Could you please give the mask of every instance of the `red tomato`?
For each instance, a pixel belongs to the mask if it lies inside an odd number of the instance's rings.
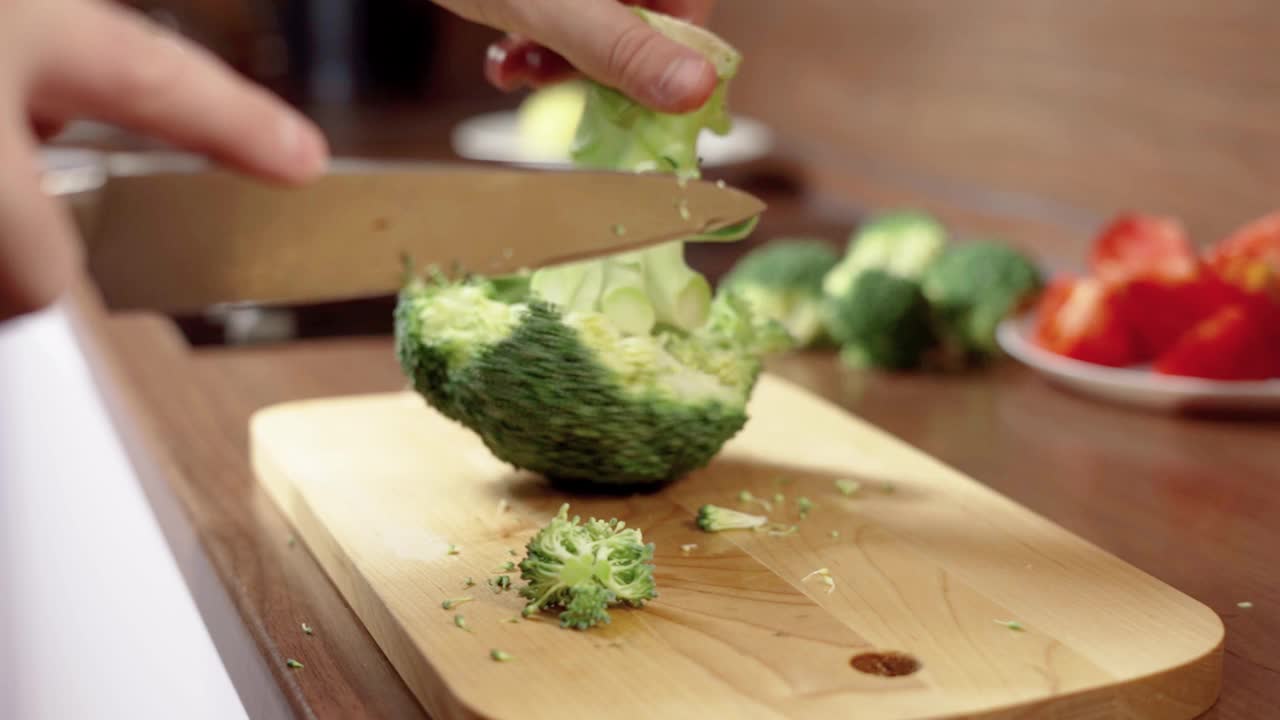
[[[1280,376],[1280,311],[1256,304],[1237,303],[1223,307],[1189,331],[1166,353],[1156,360],[1155,370],[1163,374],[1222,380],[1261,380]]]
[[[1181,223],[1172,218],[1131,213],[1119,216],[1103,229],[1095,240],[1090,259],[1090,269],[1097,278],[1110,285],[1124,284],[1139,277],[1170,282],[1192,279],[1196,274],[1199,262],[1195,251]]]
[[[1280,210],[1248,223],[1218,243],[1206,253],[1206,263],[1224,279],[1250,292],[1269,293],[1274,298],[1280,298]]]
[[[1139,277],[1115,289],[1117,306],[1125,322],[1133,332],[1138,352],[1143,360],[1150,360],[1164,353],[1192,328],[1228,304],[1247,301],[1247,296],[1242,290],[1224,281],[1207,268],[1201,268],[1188,278],[1181,280],[1168,280],[1152,277]]]
[[[1085,362],[1118,367],[1128,366],[1140,360],[1135,343],[1115,304],[1116,295],[1113,290],[1094,278],[1061,277],[1050,282],[1041,298],[1034,338],[1036,343],[1049,351]]]

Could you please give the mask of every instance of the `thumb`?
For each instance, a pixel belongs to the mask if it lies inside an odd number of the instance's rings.
[[[717,76],[714,66],[704,55],[661,34],[632,11],[614,0],[561,0],[560,2],[520,3],[525,10],[520,13],[518,32],[534,39],[556,51],[586,75],[656,110],[673,113],[689,112],[703,105],[715,89]]]

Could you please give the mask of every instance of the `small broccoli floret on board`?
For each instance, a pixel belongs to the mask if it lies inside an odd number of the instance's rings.
[[[520,591],[521,596],[529,600],[523,613],[528,616],[547,608],[562,607],[559,619],[563,627],[583,630],[612,621],[607,608],[616,605],[638,607],[657,596],[652,564],[654,545],[643,541],[642,532],[613,518],[607,521],[592,518],[583,523],[578,516],[568,517],[569,504],[564,504],[554,518],[534,535],[526,545],[527,555],[519,566],[525,585]]]
[[[840,261],[840,254],[825,241],[803,237],[782,237],[774,240],[744,255],[722,281],[721,287],[736,292],[747,301],[755,312],[779,322],[788,332],[797,347],[810,347],[824,342],[827,338],[823,322],[823,278]]]
[[[718,532],[737,529],[753,529],[763,527],[768,521],[767,517],[743,512],[711,504],[707,504],[700,507],[697,514],[696,523],[703,530],[709,532]]]

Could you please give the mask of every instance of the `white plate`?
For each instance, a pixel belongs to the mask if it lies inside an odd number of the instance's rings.
[[[568,160],[550,161],[532,154],[521,144],[517,129],[517,114],[513,111],[501,111],[474,116],[462,122],[454,128],[451,137],[453,149],[462,157],[473,160],[498,162],[545,167],[563,167],[569,164]],[[767,126],[760,122],[746,117],[734,116],[731,131],[723,137],[705,130],[699,138],[698,147],[703,167],[721,167],[745,163],[766,156],[773,148],[773,134]]]
[[[1193,411],[1280,412],[1280,379],[1257,381],[1220,381],[1160,375],[1144,367],[1115,368],[1079,361],[1052,353],[1034,344],[1032,337],[1034,314],[1029,314],[1005,320],[998,328],[997,340],[1005,352],[1032,368],[1054,384],[1106,401],[1152,410],[1171,412]]]

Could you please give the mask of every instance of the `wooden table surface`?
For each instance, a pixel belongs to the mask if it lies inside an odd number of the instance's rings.
[[[1228,626],[1223,696],[1206,717],[1226,720],[1280,717],[1280,523],[1280,424],[1274,421],[1178,418],[1110,407],[1051,388],[1012,361],[985,372],[946,377],[849,372],[823,352],[779,358],[771,371],[800,383],[1219,611]],[[304,547],[290,542],[291,530],[251,476],[246,455],[246,421],[253,411],[271,403],[326,395],[399,389],[406,385],[392,354],[386,303],[367,307],[379,332],[367,336],[314,338],[261,347],[191,346],[170,320],[150,316],[106,314],[86,282],[74,303],[86,349],[97,358],[98,376],[140,475],[251,716],[266,717],[291,709],[298,717],[423,717],[423,711]],[[762,189],[772,208],[757,237],[804,231],[841,239],[857,216],[854,207],[901,201],[912,193],[847,171],[821,201],[784,183]],[[1053,237],[1055,230],[1027,218],[1002,218],[970,211],[973,224],[1006,227],[1017,240]],[[731,249],[699,250],[696,262],[715,276],[732,260]],[[925,201],[950,218],[965,216],[964,210]],[[289,656],[306,664],[301,671],[284,667]],[[299,630],[303,621],[315,628],[310,637]]]

